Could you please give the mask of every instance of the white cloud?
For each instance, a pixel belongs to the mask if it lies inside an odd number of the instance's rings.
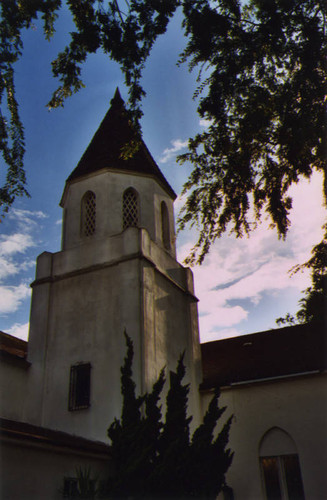
[[[22,271],[26,271],[31,268],[35,267],[35,261],[31,260],[25,259],[19,262],[7,257],[0,256],[0,282],[4,280],[5,278],[19,274]]]
[[[170,148],[165,149],[162,154],[161,158],[159,158],[159,162],[164,163],[166,163],[172,158],[179,152],[183,149],[187,147],[188,143],[188,139],[184,141],[180,139],[176,139],[176,140],[171,141],[172,147]]]
[[[24,233],[28,233],[35,229],[39,224],[40,220],[46,219],[48,216],[44,212],[40,211],[32,211],[13,208],[8,214],[8,219],[17,225],[18,231]]]
[[[8,276],[12,276],[18,273],[20,269],[20,266],[12,261],[7,259],[0,256],[0,280],[2,280]]]
[[[237,329],[233,328],[227,328],[223,329],[220,329],[218,333],[216,332],[210,332],[206,334],[205,338],[202,339],[202,342],[208,342],[212,341],[217,340],[239,336],[239,332]]]
[[[26,222],[30,223],[35,224],[35,219],[44,219],[48,217],[44,212],[40,211],[31,211],[14,208],[12,209],[11,209],[8,215],[9,219],[17,220],[26,223]]]
[[[7,333],[23,340],[28,340],[29,327],[29,323],[22,324],[18,323],[15,323],[7,332]]]
[[[7,314],[12,313],[17,311],[25,299],[30,298],[31,291],[29,286],[25,283],[21,283],[20,285],[16,286],[0,286],[0,294],[1,298],[0,305],[0,314]]]
[[[15,313],[22,304],[24,300],[30,297],[30,287],[23,281],[30,278],[20,275],[35,265],[35,257],[28,251],[38,245],[38,243],[35,237],[39,228],[38,221],[47,217],[42,211],[34,212],[26,210],[12,209],[7,216],[11,223],[12,234],[0,234],[0,314],[5,314]],[[8,284],[4,281],[10,277],[16,277]]]
[[[21,233],[15,233],[17,234],[5,235],[0,235],[0,255],[9,255],[17,253],[24,253],[26,249],[27,249],[36,245],[32,238],[30,234],[26,233],[25,234]]]
[[[174,207],[175,217],[177,216],[185,204],[187,199],[187,194],[183,194],[185,195],[180,195],[178,196],[174,203]]]
[[[199,125],[206,128],[210,126],[210,124],[211,126],[213,122],[212,120],[204,119],[200,119],[199,121]]]
[[[237,305],[232,307],[226,306],[224,308],[224,301],[221,301],[222,306],[219,305],[219,299],[220,298],[216,297],[217,301],[215,301],[214,293],[212,294],[211,307],[206,306],[201,309],[205,314],[200,315],[201,325],[203,331],[210,333],[222,327],[230,327],[239,323],[243,320],[247,318],[248,312],[242,307]]]
[[[238,323],[247,318],[248,312],[244,305],[244,300],[256,305],[260,304],[264,295],[276,296],[286,290],[300,298],[300,292],[310,284],[310,272],[298,273],[291,278],[288,271],[296,264],[305,262],[309,258],[312,246],[320,241],[323,233],[321,227],[324,222],[326,213],[322,208],[321,176],[314,174],[310,182],[302,182],[292,189],[294,210],[291,216],[292,225],[286,241],[278,240],[276,232],[268,229],[269,223],[265,222],[247,238],[239,239],[225,235],[213,245],[203,264],[193,268],[195,283],[195,293],[200,300],[199,305],[201,340],[206,341],[236,332]],[[179,251],[179,259],[185,258],[189,253],[196,239],[195,229],[181,232]]]
[[[24,254],[29,249],[36,246],[36,243],[30,234],[26,233],[16,233],[9,235],[0,235],[0,280],[3,280],[9,276],[17,275],[19,272],[24,271],[33,266],[34,266],[35,262],[28,258],[23,258],[18,254]]]

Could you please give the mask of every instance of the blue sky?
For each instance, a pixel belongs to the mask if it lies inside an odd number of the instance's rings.
[[[50,62],[69,40],[67,32],[72,29],[69,13],[64,11],[56,25],[56,34],[50,43],[45,42],[39,22],[24,35],[24,55],[16,68],[16,88],[26,135],[26,156],[25,160],[30,198],[19,199],[1,224],[0,247],[0,330],[27,338],[30,301],[30,284],[34,278],[36,256],[44,251],[60,251],[61,211],[59,203],[66,179],[78,162],[105,114],[117,85],[126,101],[127,93],[119,67],[100,54],[90,57],[83,71],[83,80],[87,87],[66,101],[65,107],[49,112],[45,106],[57,84],[51,74]],[[216,243],[202,266],[193,268],[196,293],[199,299],[200,331],[202,341],[275,328],[275,318],[295,311],[303,289],[310,284],[308,274],[302,273],[290,278],[287,272],[293,265],[303,262],[308,258],[313,244],[320,241],[325,213],[322,203],[322,180],[315,174],[310,183],[300,183],[292,192],[294,199],[293,224],[286,242],[280,241],[265,220],[249,239],[238,240],[227,234]],[[142,120],[143,138],[162,171],[176,192],[180,192],[190,170],[188,165],[180,166],[175,163],[176,154],[184,152],[187,139],[205,126],[196,113],[196,103],[192,99],[197,74],[188,74],[187,67],[177,68],[176,63],[184,42],[179,28],[180,20],[177,16],[171,24],[168,34],[158,41],[144,73],[143,81],[147,96],[143,104],[144,116]],[[181,262],[196,241],[196,230],[186,230],[178,235],[178,254]],[[178,198],[175,209],[177,214],[184,201]]]

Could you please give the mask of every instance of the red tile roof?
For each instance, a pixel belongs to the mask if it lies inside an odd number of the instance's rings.
[[[111,102],[111,106],[86,150],[77,166],[68,178],[67,182],[105,168],[125,171],[137,173],[154,177],[174,200],[176,195],[157,165],[139,134],[135,130],[130,120],[122,98],[121,98],[118,88]],[[122,148],[134,140],[140,141],[139,148],[132,156],[126,159],[121,157]]]
[[[203,379],[202,388],[206,389],[218,386],[227,386],[232,384],[271,378],[299,375],[305,373],[326,370],[327,365],[326,346],[327,333],[324,324],[311,324],[299,325],[247,335],[201,344],[203,371]]]

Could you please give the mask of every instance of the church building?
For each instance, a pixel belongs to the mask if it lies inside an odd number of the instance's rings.
[[[234,414],[229,446],[236,454],[226,478],[236,500],[322,500],[327,498],[327,434],[326,323],[300,325],[199,345],[197,302],[194,292],[192,271],[177,262],[173,203],[176,195],[130,122],[118,89],[107,113],[77,166],[67,179],[60,204],[63,210],[62,249],[56,253],[43,252],[38,258],[32,292],[29,341],[25,342],[0,332],[1,471],[0,500],[49,500],[63,498],[75,484],[77,467],[90,467],[98,477],[106,478],[110,461],[110,448],[106,430],[121,411],[120,370],[126,351],[124,331],[133,339],[134,351],[133,376],[140,394],[149,390],[163,367],[174,370],[180,354],[185,351],[187,381],[190,385],[189,410],[195,424],[199,425],[216,385],[221,387],[221,406],[227,405],[226,416]]]

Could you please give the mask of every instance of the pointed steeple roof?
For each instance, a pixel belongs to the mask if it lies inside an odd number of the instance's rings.
[[[176,198],[176,195],[157,165],[139,134],[135,131],[126,111],[125,104],[117,87],[114,97],[111,101],[111,106],[83,155],[77,166],[69,176],[67,182],[74,180],[78,178],[106,168],[112,170],[127,171],[131,173],[147,175],[155,178],[168,193],[171,197]],[[122,148],[134,140],[139,139],[140,143],[138,150],[132,156],[125,159],[121,157]]]

